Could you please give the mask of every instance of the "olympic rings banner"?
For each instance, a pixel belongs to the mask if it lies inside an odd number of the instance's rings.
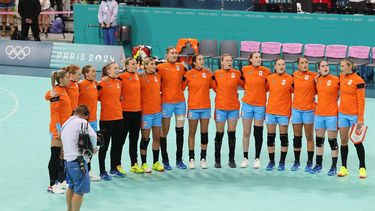
[[[104,65],[110,62],[115,62],[119,63],[125,56],[124,51],[122,46],[91,45],[85,44],[58,43],[48,42],[22,41],[8,40],[0,40],[0,65],[4,65],[34,67],[59,69],[70,64],[75,64],[80,66],[93,65],[99,72]]]
[[[0,40],[0,64],[3,65],[21,66],[50,68],[50,60],[53,44],[52,42],[38,42],[24,41],[4,40]]]

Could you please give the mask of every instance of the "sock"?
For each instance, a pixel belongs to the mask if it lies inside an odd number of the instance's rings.
[[[218,162],[219,163],[221,159],[221,155],[220,150],[221,152],[222,141],[224,134],[223,132],[216,132],[215,141],[215,162]]]
[[[206,154],[207,150],[201,150],[201,160],[204,159],[206,160]]]
[[[331,167],[336,167],[337,166],[337,162],[338,158],[336,157],[332,157],[332,163]]]
[[[153,152],[153,163],[154,163],[158,162],[159,158],[159,150],[152,150]]]
[[[271,163],[275,163],[275,161],[274,156],[275,158],[275,153],[269,153],[269,159]]]
[[[321,155],[317,155],[316,158],[316,165],[322,166],[323,156]]]
[[[347,145],[345,146],[341,146],[340,148],[341,154],[342,166],[347,167],[347,161],[348,151],[348,147]]]
[[[189,160],[194,159],[195,159],[195,154],[194,150],[189,150]]]
[[[300,163],[300,155],[301,151],[294,151],[295,161],[296,163]]]
[[[314,151],[308,151],[308,159],[307,163],[312,163],[313,161]]]
[[[141,158],[142,164],[147,163],[147,157],[146,159],[147,155],[142,155],[141,153]]]
[[[167,150],[167,142],[166,137],[160,137],[160,145],[161,151],[163,162],[164,163],[169,162],[169,160]]]
[[[243,152],[244,156],[244,158],[248,159],[248,152]]]
[[[228,137],[229,153],[229,161],[234,161],[235,153],[235,148],[236,140],[235,131],[228,131]]]
[[[359,168],[366,168],[365,163],[365,151],[362,143],[358,144],[355,144],[356,149],[358,158],[359,160]]]
[[[285,159],[287,154],[287,152],[281,152],[280,161],[280,163],[285,163]]]
[[[254,131],[255,147],[255,158],[260,158],[261,151],[262,147],[263,139],[263,126],[255,126],[254,124]]]
[[[176,157],[176,161],[182,161],[183,148],[184,138],[184,129],[181,127],[177,127],[175,128],[176,132],[176,140],[177,144]]]

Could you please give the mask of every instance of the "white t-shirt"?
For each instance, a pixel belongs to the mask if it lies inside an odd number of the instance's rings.
[[[50,0],[39,0],[40,2],[42,12],[43,11],[49,9],[51,6]]]

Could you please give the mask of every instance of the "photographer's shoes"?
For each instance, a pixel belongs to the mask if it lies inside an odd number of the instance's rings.
[[[96,182],[94,181],[99,181],[102,179],[100,177],[96,175],[91,171],[89,173],[90,181]]]
[[[58,187],[56,183],[55,185],[51,186],[50,185],[47,189],[47,191],[52,193],[61,194],[65,193],[65,191],[59,188]]]

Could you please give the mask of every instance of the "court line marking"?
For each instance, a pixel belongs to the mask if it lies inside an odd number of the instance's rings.
[[[19,101],[16,95],[12,92],[7,89],[6,89],[2,87],[0,87],[0,90],[4,91],[6,93],[12,97],[15,103],[15,104],[11,112],[9,112],[6,116],[1,119],[0,118],[0,123],[8,119],[16,113],[19,107]]]

